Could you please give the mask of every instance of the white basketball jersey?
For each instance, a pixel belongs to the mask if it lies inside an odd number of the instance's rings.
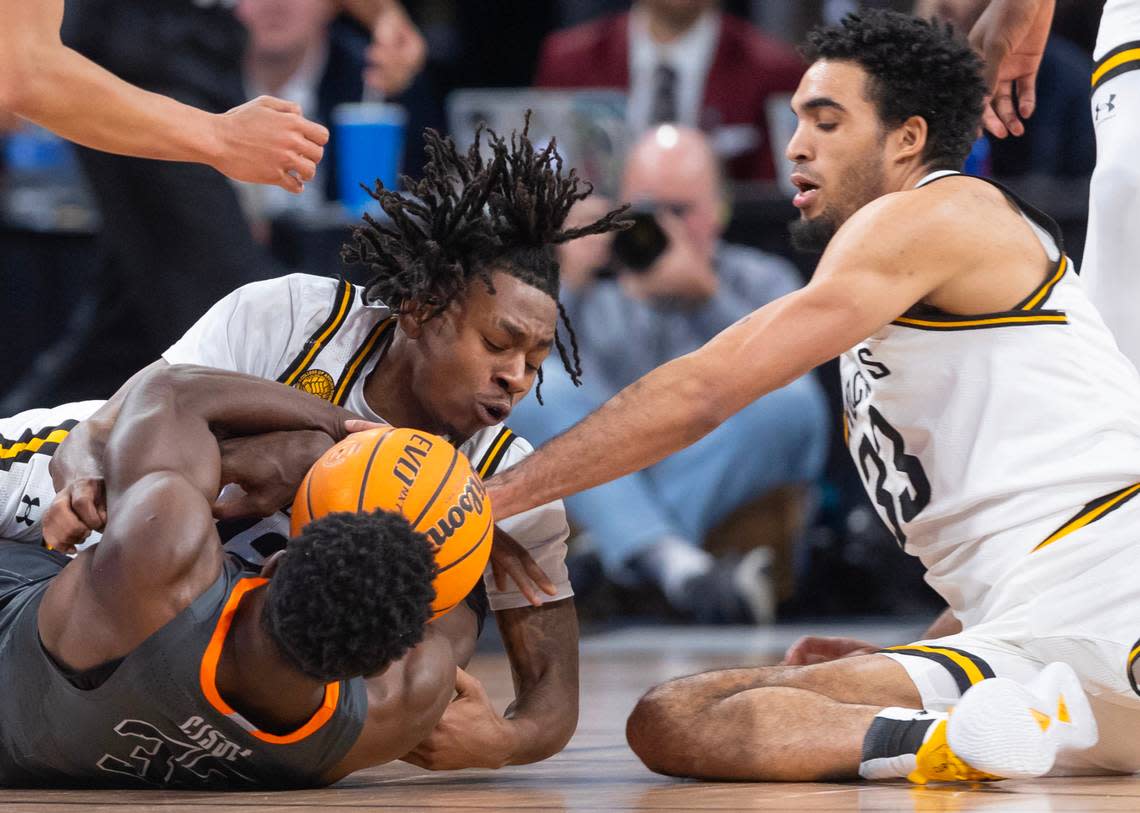
[[[960,614],[984,601],[986,591],[1021,558],[1046,544],[1067,519],[1081,516],[1082,508],[1140,482],[1140,376],[1122,354],[1086,297],[1070,261],[1062,254],[1057,226],[1044,215],[1018,202],[1054,261],[1042,284],[1012,311],[964,317],[915,308],[841,356],[845,440],[872,502],[901,546],[924,561],[930,582]]]
[[[200,364],[273,379],[342,406],[366,418],[381,420],[363,398],[364,383],[378,361],[396,323],[386,305],[365,302],[362,289],[347,282],[312,275],[294,274],[243,286],[213,306],[184,336],[163,354],[167,362]],[[573,596],[564,561],[569,530],[562,501],[551,502],[497,524],[525,547],[559,590],[551,601]],[[527,441],[500,424],[482,429],[458,446],[481,476],[488,477],[518,462],[534,450]],[[254,563],[281,546],[288,535],[288,518],[281,514],[261,520],[221,524],[220,530],[229,550]],[[527,600],[513,585],[500,592],[490,578],[486,579],[491,606],[495,610],[526,606]]]

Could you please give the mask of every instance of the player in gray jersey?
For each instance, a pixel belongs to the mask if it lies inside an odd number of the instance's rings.
[[[176,365],[147,372],[127,397],[106,448],[107,525],[101,542],[70,561],[59,553],[16,542],[0,542],[0,681],[0,786],[153,787],[263,789],[319,786],[404,755],[428,735],[453,694],[457,675],[451,645],[437,625],[428,626],[435,564],[429,544],[401,517],[392,513],[335,514],[312,523],[257,574],[224,555],[211,512],[222,474],[217,432],[241,435],[306,429],[341,439],[350,413],[295,389],[237,374]]]

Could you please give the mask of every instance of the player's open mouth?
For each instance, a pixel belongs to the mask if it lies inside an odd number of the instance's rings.
[[[799,190],[793,199],[793,205],[800,209],[804,209],[810,206],[817,197],[820,185],[800,173],[794,173],[791,177],[791,181],[795,187]]]
[[[489,425],[497,424],[504,420],[510,413],[510,406],[504,402],[500,403],[483,403],[481,402],[477,404],[477,410],[481,418]]]

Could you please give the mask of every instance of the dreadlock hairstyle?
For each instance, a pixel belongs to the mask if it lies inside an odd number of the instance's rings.
[[[555,344],[564,366],[575,385],[580,385],[581,367],[577,339],[565,309],[558,300],[559,268],[553,246],[579,237],[627,228],[632,222],[621,217],[629,206],[624,206],[587,225],[570,229],[562,228],[571,206],[591,195],[593,185],[579,178],[572,167],[565,175],[554,138],[540,151],[528,139],[531,114],[527,112],[522,133],[512,132],[509,141],[488,130],[491,159],[484,160],[480,147],[484,126],[480,125],[465,156],[459,153],[452,139],[429,128],[424,131],[427,159],[421,182],[400,176],[409,195],[386,189],[379,180],[368,191],[391,221],[382,222],[367,213],[340,254],[345,262],[367,264],[373,275],[364,288],[367,302],[381,301],[398,313],[412,307],[424,307],[429,319],[443,313],[477,277],[493,295],[492,271],[503,271],[554,298],[571,345],[569,351],[556,328]],[[539,368],[536,395],[541,404],[542,372]]]

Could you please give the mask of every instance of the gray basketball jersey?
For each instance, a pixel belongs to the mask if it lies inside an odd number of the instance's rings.
[[[86,690],[75,687],[43,649],[38,636],[37,611],[51,579],[28,585],[0,608],[0,721],[0,786],[156,787],[198,789],[292,788],[318,785],[331,767],[341,760],[360,735],[368,706],[363,678],[328,684],[323,704],[306,724],[290,734],[275,735],[260,731],[225,703],[216,689],[215,674],[225,636],[242,596],[265,581],[254,577],[228,558],[219,579],[188,607],[126,656],[100,685]]]

